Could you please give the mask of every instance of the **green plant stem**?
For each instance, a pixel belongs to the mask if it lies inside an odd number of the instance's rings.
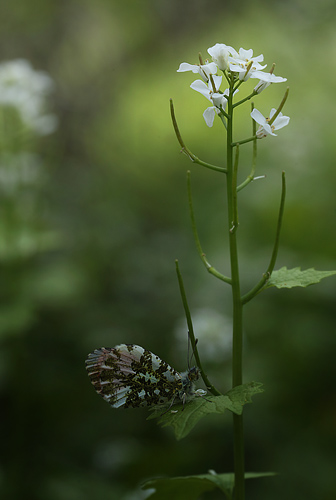
[[[239,153],[239,144],[237,144],[236,147],[235,161],[234,162],[232,176],[232,225],[230,231],[231,233],[236,231],[238,228],[238,216],[237,193],[237,177],[238,173]]]
[[[232,143],[232,146],[237,146],[238,144],[240,145],[248,143],[256,140],[258,138],[255,135],[251,137],[246,139],[242,140],[241,141]]]
[[[235,222],[238,213],[237,206],[237,186],[235,181],[236,171],[233,159],[233,148],[232,144],[233,128],[233,83],[231,80],[227,109],[228,114],[227,127],[227,192],[228,214],[230,259],[233,308],[233,337],[232,360],[232,386],[235,387],[242,384],[242,335],[243,331],[242,314],[242,308],[238,259],[237,238],[237,234]],[[244,461],[244,446],[243,423],[242,416],[233,414],[234,438],[234,463],[235,485],[235,500],[244,500],[245,496]]]
[[[249,100],[253,97],[259,93],[255,91],[252,92],[252,93],[243,99],[239,101],[234,104],[233,103],[233,108],[234,108],[240,105]]]

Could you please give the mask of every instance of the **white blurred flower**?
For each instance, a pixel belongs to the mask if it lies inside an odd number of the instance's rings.
[[[57,120],[54,114],[46,114],[46,99],[53,89],[54,85],[53,81],[45,72],[39,71],[35,71],[27,60],[19,59],[0,63],[0,106],[10,106],[15,108],[20,115],[23,122],[37,133],[41,135],[47,135],[54,131],[57,125]]]
[[[223,315],[212,309],[205,309],[200,309],[193,313],[192,318],[195,335],[198,340],[198,347],[200,351],[201,360],[207,361],[218,362],[230,358],[232,345],[232,323],[231,319]],[[178,342],[180,343],[181,351],[185,351],[187,332],[185,319],[183,318],[176,327],[175,334]]]
[[[284,116],[280,111],[279,115],[276,118],[271,124],[269,123],[272,118],[277,110],[274,108],[271,109],[270,116],[269,118],[265,118],[255,107],[251,113],[251,117],[260,125],[258,130],[256,134],[258,138],[262,138],[268,135],[276,136],[277,134],[274,133],[274,131],[282,128],[288,124],[290,119],[288,116]]]
[[[41,166],[41,162],[38,156],[27,152],[18,152],[14,154],[7,154],[3,153],[0,157],[0,192],[9,195],[18,197],[18,193],[21,188],[31,188],[40,184],[44,181],[44,172]],[[19,203],[23,200],[19,197],[16,201]]]

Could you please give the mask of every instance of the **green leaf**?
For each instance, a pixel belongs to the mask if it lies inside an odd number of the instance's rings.
[[[208,474],[181,477],[165,478],[160,478],[148,481],[142,485],[142,489],[155,489],[155,491],[147,498],[151,500],[180,500],[194,500],[199,498],[199,495],[207,491],[211,491],[218,487],[225,495],[228,499],[232,499],[232,493],[234,485],[234,473],[216,474],[214,471]],[[270,476],[274,476],[276,473],[268,472],[260,473],[245,473],[245,479],[257,478]]]
[[[187,477],[165,478],[152,480],[145,483],[142,487],[142,489],[155,489],[155,491],[147,498],[151,500],[191,500],[198,499],[200,494],[204,492],[213,490],[217,487],[215,483],[202,476],[185,476]]]
[[[256,394],[264,392],[263,385],[262,383],[252,381],[252,382],[245,384],[237,386],[229,391],[226,395],[230,398],[233,407],[235,408],[230,410],[237,414],[241,414],[243,409],[244,404],[248,403],[252,403],[252,397]]]
[[[247,403],[253,402],[251,398],[254,395],[263,391],[261,383],[251,382],[234,388],[225,395],[217,396],[196,397],[185,405],[174,406],[165,413],[163,407],[156,407],[152,409],[153,413],[147,419],[159,418],[158,423],[164,426],[172,426],[174,430],[176,438],[179,440],[187,436],[200,419],[208,414],[215,413],[224,413],[227,409],[237,414],[241,414],[243,410],[243,406]]]
[[[278,288],[306,287],[310,285],[318,283],[324,278],[329,277],[336,274],[336,271],[318,271],[312,268],[302,271],[300,267],[295,268],[291,269],[287,269],[287,267],[283,267],[278,270],[272,272],[271,276],[266,285],[265,288],[268,288],[274,286]]]

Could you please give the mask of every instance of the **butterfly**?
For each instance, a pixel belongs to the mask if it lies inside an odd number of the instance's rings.
[[[95,390],[114,408],[148,406],[169,404],[169,409],[173,404],[180,403],[184,405],[196,395],[202,396],[207,391],[195,390],[195,382],[199,377],[199,369],[195,367],[190,368],[186,371],[181,373],[172,368],[169,364],[162,360],[156,355],[140,346],[132,344],[121,344],[111,348],[100,348],[89,354],[85,362],[87,371]]]

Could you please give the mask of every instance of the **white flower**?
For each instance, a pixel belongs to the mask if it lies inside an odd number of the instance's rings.
[[[284,116],[281,112],[279,114],[271,125],[269,123],[273,116],[277,110],[274,108],[271,109],[270,116],[269,118],[265,118],[255,107],[251,113],[251,116],[260,126],[256,134],[258,138],[262,138],[268,135],[272,135],[274,136],[278,135],[274,133],[274,131],[282,128],[288,124],[290,119],[288,116]]]
[[[272,73],[266,73],[257,70],[252,73],[251,78],[258,78],[260,79],[257,85],[255,86],[254,91],[255,91],[259,94],[260,93],[272,83],[278,83],[287,81],[287,79],[282,77],[277,76]]]
[[[229,95],[229,89],[225,89],[224,93],[213,93],[212,96],[212,101],[214,104],[214,106],[209,107],[204,111],[203,116],[206,123],[208,127],[212,127],[216,114],[218,115],[222,110],[225,111],[227,104],[227,99],[228,98],[224,97]]]
[[[44,180],[44,174],[41,167],[39,159],[36,155],[25,152],[17,152],[13,153],[2,153],[0,159],[0,187],[1,193],[6,193],[12,196],[19,196],[18,203],[22,201],[19,194],[21,189],[26,187],[29,188],[36,186]]]
[[[219,76],[215,75],[212,77],[215,87],[214,89],[212,83],[210,80],[207,84],[200,80],[196,80],[189,86],[193,89],[205,96],[208,100],[212,101],[212,95],[217,92],[221,84],[222,80],[222,76]]]
[[[222,77],[216,75],[212,77],[215,87],[214,89],[210,80],[207,86],[203,81],[199,80],[194,81],[190,86],[193,89],[205,96],[213,105],[205,110],[203,114],[204,119],[208,127],[212,127],[216,114],[218,114],[222,111],[225,111],[227,104],[227,97],[225,97],[229,95],[229,89],[227,89],[223,92],[219,92],[219,88],[222,81]],[[240,90],[236,90],[235,93],[239,91]]]
[[[31,66],[29,62],[21,59],[5,62],[0,64],[0,105],[5,106],[11,106],[16,108],[26,126],[30,127],[36,131],[40,135],[48,134],[54,131],[57,121],[55,116],[45,112],[46,98],[50,93],[54,86],[52,79],[45,73],[41,71],[35,71]]]
[[[181,63],[177,72],[182,72],[191,71],[194,73],[199,73],[199,74],[203,80],[203,81],[208,82],[209,80],[209,75],[211,74],[215,75],[217,72],[217,67],[215,63],[214,62],[210,63],[207,63],[203,65],[194,65],[187,63],[183,62],[185,63]]]
[[[195,332],[197,332],[197,337],[202,348],[202,360],[214,363],[221,363],[225,360],[229,360],[232,350],[232,321],[230,317],[218,312],[214,309],[206,308],[200,308],[193,311],[193,320]],[[183,316],[176,324],[174,333],[177,343],[178,350],[185,355],[186,333],[186,328],[185,319]]]
[[[230,46],[223,44],[216,43],[214,46],[210,47],[207,51],[211,56],[213,60],[216,64],[220,70],[225,71],[228,67],[229,61],[229,57],[233,54],[237,54],[235,50]]]
[[[207,126],[212,127],[216,114],[218,114],[223,110],[225,111],[227,104],[227,100],[225,96],[228,96],[229,92],[229,89],[227,89],[222,93],[218,92],[218,90],[222,81],[222,76],[213,76],[213,81],[215,85],[215,89],[214,89],[210,80],[207,86],[203,81],[199,80],[194,81],[190,86],[193,89],[205,96],[208,100],[214,104],[213,106],[209,107],[204,111],[203,116]]]
[[[246,50],[242,48],[240,48],[238,53],[229,58],[230,66],[230,71],[237,72],[239,73],[239,80],[247,81],[251,76],[253,72],[263,70],[267,65],[262,65],[259,63],[263,61],[263,54],[253,57],[253,50],[251,49]]]

